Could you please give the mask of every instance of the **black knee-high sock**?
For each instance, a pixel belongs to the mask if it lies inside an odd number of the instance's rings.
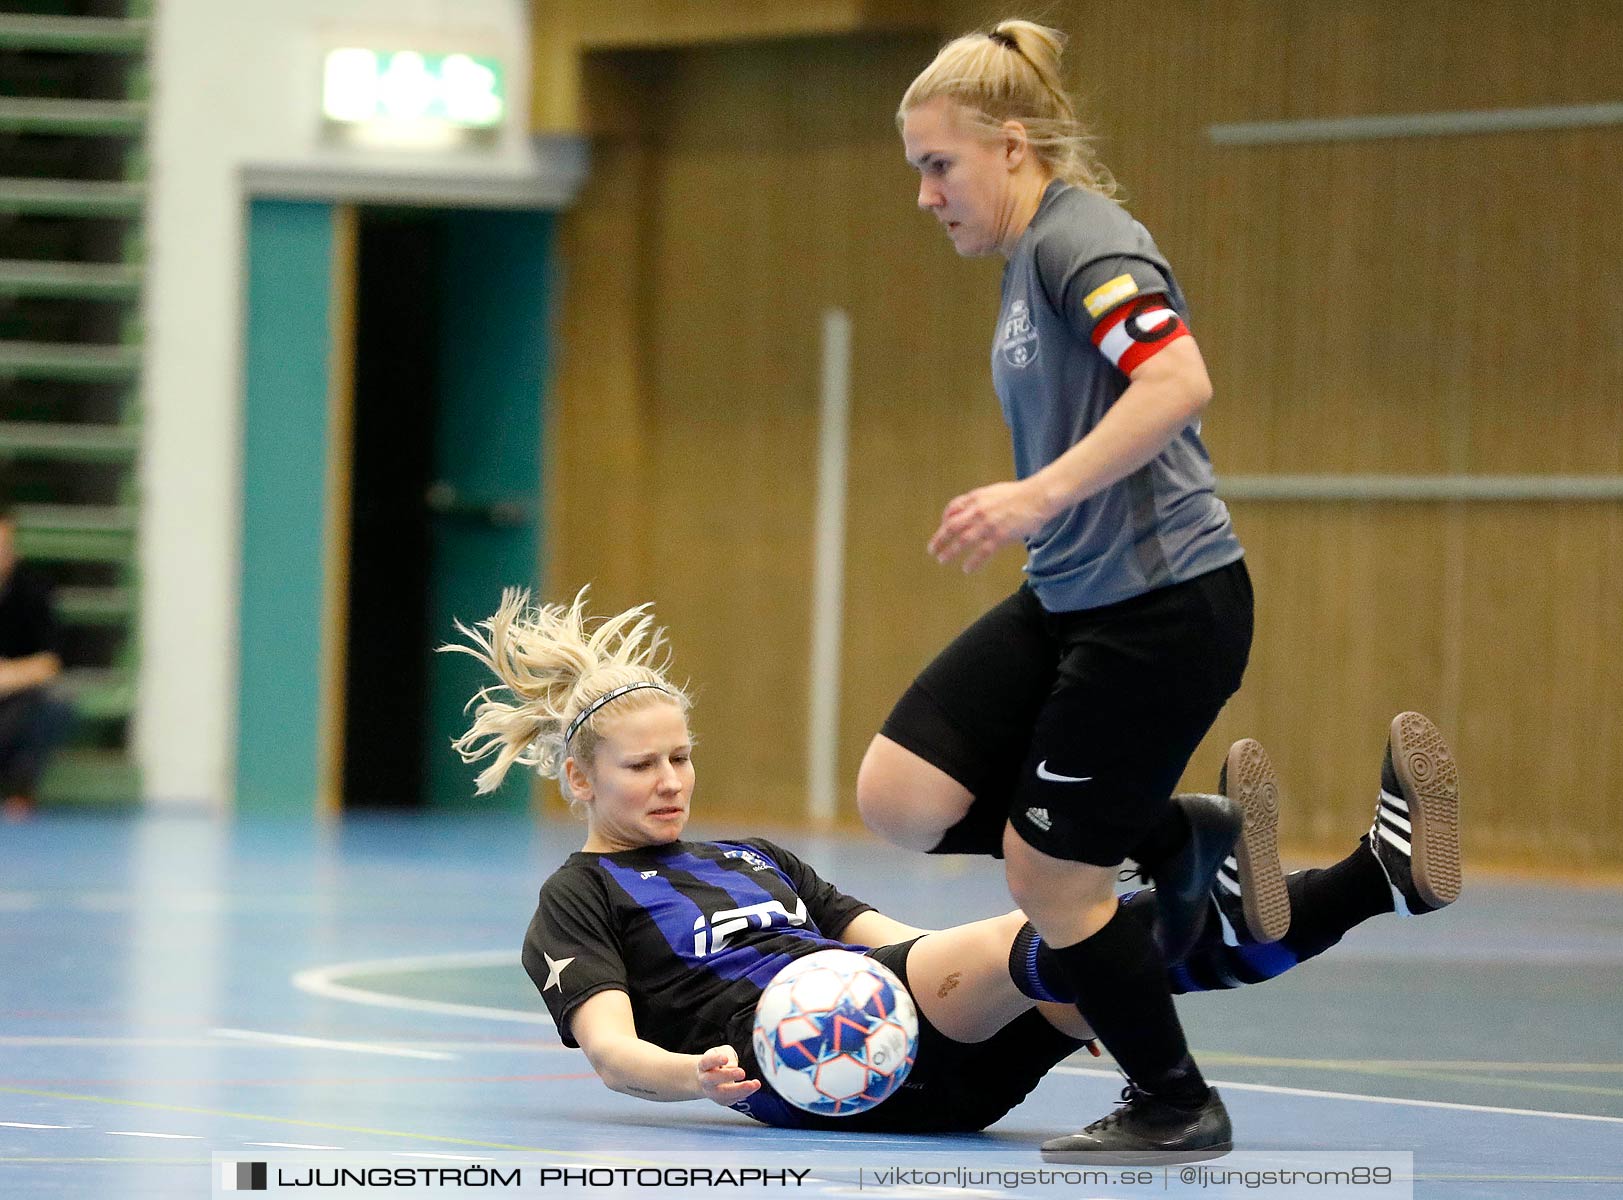
[[[1195,1107],[1204,1102],[1209,1090],[1190,1054],[1171,997],[1163,963],[1148,931],[1137,919],[1119,909],[1097,933],[1071,946],[1052,948],[1056,964],[1075,993],[1079,1011],[1126,1074],[1139,1087],[1170,1103]]]
[[[1292,873],[1286,880],[1293,918],[1285,936],[1273,944],[1233,947],[1223,944],[1211,923],[1194,951],[1170,972],[1174,993],[1225,989],[1269,980],[1336,945],[1346,932],[1373,916],[1393,911],[1392,895],[1386,878],[1368,845],[1366,836],[1352,853],[1331,867]]]
[[[1022,994],[1034,1000],[1075,1004],[1076,998],[1052,950],[1028,920],[1018,932],[1011,946],[1008,967],[1011,979]]]
[[[1218,922],[1209,922],[1196,948],[1185,961],[1167,971],[1173,994],[1228,989],[1269,980],[1336,945],[1346,932],[1373,916],[1393,911],[1390,888],[1368,845],[1367,834],[1351,854],[1330,867],[1292,873],[1286,881],[1292,912],[1292,923],[1282,940],[1266,945],[1230,947],[1222,942]],[[1020,991],[1033,999],[1075,1003],[1075,998],[1054,951],[1029,923],[1017,935],[1010,957],[1010,974]],[[1121,896],[1121,911],[1148,932],[1153,930],[1156,913],[1153,889],[1143,889]]]
[[[1229,947],[1222,942],[1218,923],[1209,921],[1197,945],[1185,961],[1166,969],[1171,994],[1229,989],[1273,978],[1303,960],[1281,942],[1263,946]],[[1054,950],[1028,921],[1016,935],[1009,958],[1009,973],[1018,991],[1034,1000],[1071,1003],[1078,1001],[1063,973]],[[1121,895],[1119,912],[1139,925],[1147,933],[1153,934],[1157,913],[1154,888],[1144,888]],[[1301,890],[1301,873],[1288,877],[1287,885],[1294,905]]]
[[[1373,916],[1394,911],[1391,888],[1364,835],[1353,852],[1329,868],[1295,873],[1291,878],[1299,881],[1291,893],[1292,921],[1285,939],[1302,960],[1315,956],[1336,943],[1349,930]]]

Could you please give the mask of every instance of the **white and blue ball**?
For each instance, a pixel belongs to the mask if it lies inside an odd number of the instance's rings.
[[[849,950],[831,949],[800,957],[781,970],[758,998],[752,1045],[764,1081],[784,1100],[805,1111],[826,1116],[843,1116],[865,1111],[888,1097],[902,1085],[915,1060],[919,1024],[914,1002],[898,976],[875,960]]]

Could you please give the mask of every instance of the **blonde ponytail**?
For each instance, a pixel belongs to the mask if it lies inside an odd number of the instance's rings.
[[[1113,199],[1120,197],[1120,187],[1094,151],[1092,135],[1080,118],[1063,84],[1060,65],[1067,39],[1063,31],[1024,20],[1004,20],[987,32],[971,33],[950,41],[907,89],[896,114],[899,126],[911,109],[943,95],[963,107],[990,136],[1000,133],[1004,121],[1020,122],[1038,158],[1056,178]]]

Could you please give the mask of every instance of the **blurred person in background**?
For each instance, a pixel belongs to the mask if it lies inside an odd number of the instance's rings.
[[[17,519],[9,506],[0,501],[0,798],[6,817],[16,819],[29,815],[34,809],[39,781],[52,753],[65,737],[73,711],[54,691],[52,685],[62,671],[58,628],[49,583],[18,562],[16,550]]]

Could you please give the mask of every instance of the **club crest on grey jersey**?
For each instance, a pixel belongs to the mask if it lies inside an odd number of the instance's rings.
[[[1142,226],[1110,198],[1057,180],[1049,184],[1035,216],[1011,252],[1004,271],[996,326],[990,331],[992,380],[1011,439],[1016,475],[1023,480],[1042,471],[1098,426],[1129,386],[1130,379],[1091,339],[1096,326],[1123,303],[1153,296],[1181,321],[1177,328],[1164,320],[1122,334],[1129,346],[1142,346],[1131,335],[1167,335],[1187,322],[1187,307],[1169,266]],[[1035,595],[1049,613],[1099,608],[1213,571],[1244,554],[1216,488],[1208,454],[1192,427],[1184,427],[1138,470],[1065,509],[1027,538],[1027,578]]]
[[[1013,368],[1024,368],[1036,360],[1039,352],[1038,332],[1026,300],[1022,298],[1015,298],[1012,302],[1001,324],[1000,350],[1006,363]]]

